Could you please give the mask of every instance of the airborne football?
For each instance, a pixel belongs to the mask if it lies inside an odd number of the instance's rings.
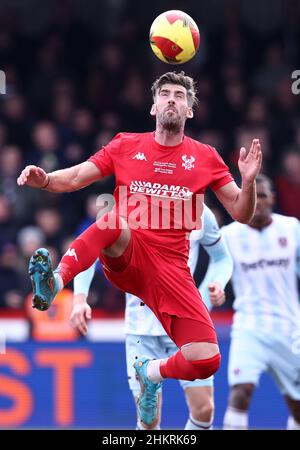
[[[170,10],[159,15],[153,22],[150,29],[150,45],[155,55],[162,61],[169,64],[182,64],[187,62],[193,58],[198,50],[200,42],[200,35],[199,30],[194,20],[187,14],[179,10]]]

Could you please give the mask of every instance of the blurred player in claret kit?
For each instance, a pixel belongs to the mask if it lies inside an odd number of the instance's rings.
[[[125,315],[126,351],[127,371],[130,389],[137,404],[139,392],[139,384],[135,376],[133,365],[137,355],[145,355],[151,359],[162,359],[177,352],[178,348],[167,335],[161,324],[147,306],[137,297],[127,292]],[[210,311],[212,306],[221,306],[225,300],[225,294],[224,289],[232,274],[233,262],[224,240],[221,235],[216,219],[212,211],[205,204],[202,219],[202,229],[192,231],[190,235],[190,249],[188,263],[193,275],[197,265],[200,244],[204,247],[210,258],[206,274],[201,284],[198,288],[206,305]],[[190,381],[179,380],[184,391],[189,411],[189,417],[185,426],[185,430],[208,430],[212,428],[214,413],[213,382],[213,376],[206,379]],[[87,319],[91,319],[91,309],[87,302],[89,288],[95,272],[96,262],[91,268],[77,275],[74,280],[74,299],[71,317],[71,324],[83,334],[87,334]],[[146,426],[137,418],[136,429],[160,429],[162,395],[159,390],[157,415],[152,423]]]
[[[185,121],[193,117],[193,106],[196,98],[194,80],[183,73],[169,72],[156,79],[152,87],[153,103],[150,114],[156,118],[156,128],[154,132],[142,133],[120,133],[107,145],[86,161],[73,167],[48,173],[36,166],[27,166],[18,177],[18,184],[44,189],[53,192],[70,192],[84,187],[110,174],[115,174],[116,180],[115,200],[116,204],[113,210],[103,215],[74,241],[54,272],[47,249],[38,249],[30,259],[29,270],[33,286],[33,305],[42,310],[49,308],[57,293],[78,274],[91,266],[98,257],[102,263],[105,274],[112,283],[124,291],[137,296],[154,312],[169,336],[180,350],[164,360],[152,360],[142,357],[136,360],[135,366],[141,385],[138,407],[140,421],[147,425],[152,423],[157,413],[157,395],[163,379],[170,378],[189,380],[208,378],[218,370],[221,360],[215,330],[207,309],[198,291],[187,264],[189,248],[187,233],[201,225],[197,219],[201,215],[205,190],[211,186],[220,201],[235,220],[246,223],[251,219],[255,209],[256,199],[255,179],[260,170],[262,156],[259,139],[254,139],[249,150],[241,149],[238,163],[242,181],[241,188],[237,186],[224,162],[215,149],[184,135]],[[159,216],[159,220],[153,220],[154,213]],[[168,215],[170,220],[166,226],[165,220]]]
[[[234,222],[222,229],[234,261],[233,284],[236,298],[233,306],[235,311],[232,331],[228,370],[228,376],[231,389],[228,407],[224,419],[224,429],[248,429],[248,411],[253,393],[263,372],[270,372],[285,399],[290,411],[287,428],[300,430],[300,356],[299,347],[300,309],[297,279],[300,275],[300,222],[295,218],[272,213],[274,198],[271,180],[262,174],[257,179],[257,208],[254,216],[248,226]]]

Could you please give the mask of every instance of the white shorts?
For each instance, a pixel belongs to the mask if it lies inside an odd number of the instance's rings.
[[[300,400],[300,352],[295,343],[295,339],[293,334],[289,337],[277,335],[275,333],[268,335],[247,330],[233,330],[232,332],[230,349],[229,353],[228,374],[229,385],[232,386],[239,384],[250,383],[258,385],[260,377],[263,372],[268,372],[274,379],[281,393],[295,400]]]
[[[127,334],[125,339],[126,349],[127,372],[130,389],[135,397],[140,393],[140,385],[136,378],[133,366],[136,357],[145,356],[152,359],[165,359],[178,351],[177,347],[167,335],[159,336],[137,335]],[[213,386],[213,376],[206,379],[198,379],[193,381],[183,380],[179,380],[181,386],[184,390],[189,387],[202,387]]]

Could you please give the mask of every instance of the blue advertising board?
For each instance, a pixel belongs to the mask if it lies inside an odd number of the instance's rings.
[[[125,360],[125,348],[123,342],[105,343],[100,342],[92,343],[83,339],[72,343],[40,343],[31,341],[20,344],[8,344],[6,354],[0,356],[0,428],[65,428],[130,429],[134,429],[136,421],[134,401],[128,388]],[[250,416],[250,428],[285,428],[288,414],[285,404],[274,383],[269,377],[264,375],[252,401]],[[163,399],[162,429],[183,429],[186,421],[188,413],[183,394],[177,380],[168,380],[164,383]],[[220,341],[222,356],[222,365],[215,378],[215,428],[221,428],[228,396],[227,374],[226,374],[229,343],[228,338]]]

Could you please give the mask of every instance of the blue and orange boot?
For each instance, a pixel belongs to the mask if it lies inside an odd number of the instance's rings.
[[[137,377],[140,383],[141,389],[137,404],[138,412],[141,421],[147,425],[151,425],[157,417],[158,411],[158,392],[161,387],[162,383],[154,383],[148,378],[147,373],[147,367],[150,359],[145,357],[137,358],[133,365],[136,371]]]
[[[34,253],[30,259],[29,266],[29,272],[32,283],[33,289],[32,307],[42,311],[47,310],[50,306],[59,290],[58,285],[53,272],[50,256],[48,250],[44,248],[39,248]]]

